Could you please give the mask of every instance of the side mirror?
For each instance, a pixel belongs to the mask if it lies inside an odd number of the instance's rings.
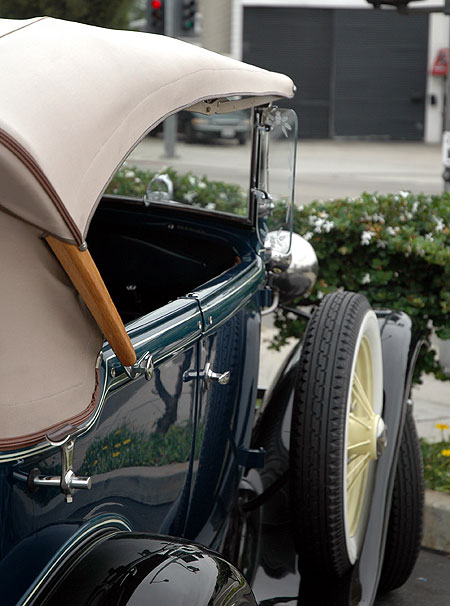
[[[316,281],[318,273],[318,261],[317,256],[311,244],[300,235],[293,233],[291,243],[290,251],[286,253],[286,243],[291,237],[290,232],[283,230],[268,232],[265,241],[265,256],[266,266],[271,275],[269,283],[274,290],[278,291],[280,302],[287,302],[307,294],[311,291]]]
[[[168,174],[164,173],[165,174],[158,174],[153,177],[148,186],[144,198],[144,203],[148,205],[152,202],[168,201],[173,200],[173,194],[174,190],[173,183]]]

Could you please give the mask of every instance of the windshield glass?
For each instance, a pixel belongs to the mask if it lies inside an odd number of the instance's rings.
[[[208,116],[186,110],[169,119],[168,132],[172,127],[173,137],[169,140],[163,123],[141,141],[112,179],[106,193],[142,199],[146,204],[166,203],[204,209],[209,212],[219,212],[247,220],[249,216],[249,198],[248,194],[251,147],[250,142],[250,110]]]

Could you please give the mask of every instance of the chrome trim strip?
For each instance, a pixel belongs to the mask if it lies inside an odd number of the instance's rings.
[[[121,531],[126,531],[131,532],[132,529],[125,519],[118,517],[107,517],[99,522],[93,522],[89,521],[83,528],[64,544],[60,550],[49,562],[47,569],[42,572],[34,585],[29,588],[18,602],[16,606],[26,606],[33,598],[37,592],[48,578],[68,555],[91,533],[109,525],[116,525],[118,529],[111,528],[111,532],[110,536],[114,535]],[[107,538],[103,534],[98,540]]]

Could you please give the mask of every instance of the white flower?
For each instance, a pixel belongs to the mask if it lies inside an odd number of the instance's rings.
[[[328,221],[327,219],[323,225],[323,229],[325,233],[329,233],[334,226],[334,222],[332,221]]]
[[[399,273],[398,272],[394,272],[393,276],[394,274],[394,277],[398,278],[396,277],[399,277]]]
[[[135,177],[135,175],[134,171],[130,170],[127,170],[125,173],[125,178],[131,179]]]
[[[324,219],[318,218],[317,218],[315,222],[314,232],[318,233],[319,235],[322,231],[322,226],[324,225],[325,221]]]
[[[329,214],[324,211],[321,211],[317,214],[323,219],[328,219]]]
[[[372,220],[375,222],[380,222],[378,223],[384,224],[385,222],[385,218],[380,214],[376,213],[372,216]]]
[[[223,192],[220,192],[219,194],[219,198],[222,200],[226,200],[227,199],[227,195]]]
[[[434,240],[433,236],[434,235],[430,232],[425,235],[425,240],[429,241],[433,241]]]
[[[215,210],[216,206],[216,204],[212,202],[210,202],[206,204],[205,208],[208,210]]]
[[[192,175],[188,175],[188,179],[189,183],[192,187],[196,186],[197,182],[197,181],[196,177]]]
[[[418,209],[419,203],[418,201],[414,201],[413,205],[412,206],[411,212],[414,214],[416,213]]]
[[[315,225],[318,218],[317,216],[311,215],[310,214],[308,221],[309,221],[309,225]]]
[[[323,299],[324,295],[323,291],[317,290],[317,297],[319,300]]]
[[[199,189],[205,189],[207,187],[205,183],[203,183],[205,182],[200,180],[198,184]]]
[[[192,204],[193,201],[197,194],[195,191],[190,191],[186,193],[185,193],[183,197],[186,202],[190,204]]]
[[[371,282],[370,274],[369,273],[365,273],[361,280],[361,284],[367,284]]]
[[[381,240],[377,240],[376,245],[378,248],[385,249],[386,247],[387,246],[385,241]]]
[[[138,184],[141,183],[141,179],[139,177],[135,177],[134,182],[134,183]]]
[[[361,235],[361,245],[369,245],[370,242],[374,236],[374,233],[371,231],[363,231]]]
[[[410,192],[406,191],[400,191],[399,194],[402,198],[407,198],[409,196]]]
[[[433,217],[433,221],[434,220],[436,224],[435,231],[438,232],[443,231],[444,227],[445,229],[445,224],[442,218],[438,217]]]
[[[387,233],[392,236],[394,236],[396,235],[396,231],[392,226],[388,226],[386,229]]]
[[[313,233],[309,231],[307,232],[303,235],[303,238],[307,241],[308,241],[313,237]]]

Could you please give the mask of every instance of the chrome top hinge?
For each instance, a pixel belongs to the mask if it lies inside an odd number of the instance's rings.
[[[152,356],[151,356],[150,352],[146,352],[134,365],[130,366],[124,366],[125,371],[129,378],[134,379],[144,374],[146,380],[151,380],[153,377],[154,368]]]

